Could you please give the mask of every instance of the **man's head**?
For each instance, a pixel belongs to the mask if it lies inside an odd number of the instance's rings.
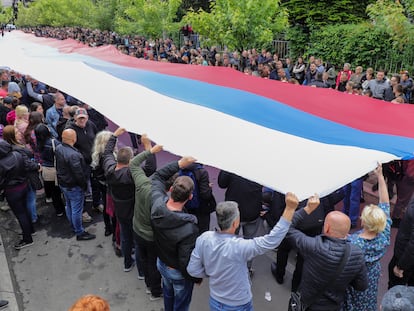
[[[85,128],[89,117],[87,112],[86,109],[82,108],[78,108],[75,112],[74,117],[75,123],[78,127],[83,128]]]
[[[350,218],[345,214],[341,212],[337,211],[333,211],[329,213],[326,215],[325,220],[323,231],[325,235],[330,237],[337,238],[345,238],[349,232],[351,225]]]
[[[175,179],[175,180],[173,184],[170,189],[171,193],[171,199],[175,202],[185,203],[187,200],[191,200],[194,187],[194,183],[192,179],[190,177],[186,176],[180,176]]]
[[[54,95],[55,104],[56,108],[60,109],[64,107],[66,104],[66,100],[62,93],[58,92]]]
[[[383,297],[380,310],[385,311],[414,311],[414,287],[410,286],[401,285],[397,285],[388,290]]]
[[[407,73],[406,71],[402,73],[401,78],[402,81],[406,81],[410,78],[409,77],[408,71]]]
[[[118,150],[117,156],[117,160],[118,164],[125,165],[129,165],[129,163],[133,156],[133,152],[131,147],[123,147]]]
[[[394,86],[399,84],[401,79],[400,75],[394,75],[390,78],[390,82],[391,86],[395,87]]]
[[[379,81],[383,81],[385,76],[385,74],[384,70],[378,70],[377,72],[376,79]]]
[[[73,147],[77,140],[77,136],[75,131],[72,129],[65,129],[62,133],[62,142],[67,144]]]
[[[218,225],[221,231],[230,231],[231,233],[235,233],[240,224],[240,214],[237,203],[233,201],[224,201],[226,202],[221,202],[217,205],[216,209],[216,213]]]

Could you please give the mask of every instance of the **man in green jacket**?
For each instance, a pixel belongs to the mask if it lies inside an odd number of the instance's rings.
[[[141,164],[145,161],[155,161],[155,154],[163,149],[159,144],[152,147],[150,139],[146,135],[142,135],[141,140],[145,150],[132,159],[129,166],[135,185],[135,201],[133,221],[133,226],[135,243],[138,247],[138,252],[144,272],[145,281],[147,288],[147,293],[151,295],[150,300],[154,301],[162,298],[161,277],[156,265],[157,256],[156,247],[154,240],[153,232],[150,219],[152,202],[151,182],[149,178],[141,167]]]

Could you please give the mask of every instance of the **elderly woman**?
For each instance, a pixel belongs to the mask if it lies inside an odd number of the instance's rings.
[[[109,195],[107,191],[107,186],[103,168],[102,165],[102,156],[104,152],[106,146],[109,140],[113,133],[109,131],[101,131],[96,135],[92,151],[92,174],[93,178],[92,182],[94,182],[96,186],[96,190],[94,194],[94,202],[95,206],[103,205],[103,215],[105,226],[105,236],[109,236],[116,231],[116,217],[110,217],[107,210],[107,194]]]
[[[344,310],[377,311],[377,303],[378,283],[381,271],[380,260],[384,255],[390,243],[391,224],[389,196],[386,183],[382,171],[382,165],[378,165],[374,172],[378,179],[379,205],[372,204],[365,207],[361,216],[361,221],[362,229],[350,235],[349,239],[353,244],[357,245],[364,251],[369,283],[368,287],[365,291],[359,292],[348,288],[345,306]]]

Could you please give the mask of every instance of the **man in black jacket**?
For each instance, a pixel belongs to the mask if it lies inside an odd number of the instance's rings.
[[[246,239],[251,239],[257,236],[257,233],[262,223],[260,220],[260,213],[262,209],[262,186],[259,184],[232,173],[221,170],[218,176],[218,184],[220,188],[226,188],[225,197],[225,201],[234,201],[238,203],[240,214],[240,226],[242,230],[243,236]],[[250,275],[253,275],[252,262],[251,260],[246,263],[249,269]]]
[[[351,224],[348,216],[338,211],[331,212],[326,216],[323,230],[323,234],[315,237],[310,237],[295,228],[307,217],[308,211],[305,207],[296,213],[287,237],[288,241],[293,245],[304,258],[304,262],[301,282],[299,288],[303,303],[307,306],[309,311],[322,310],[328,310],[332,311],[341,310],[344,299],[346,288],[351,285],[355,290],[361,291],[366,289],[368,285],[367,272],[365,264],[364,254],[360,248],[351,244],[346,240]],[[349,255],[345,262],[343,270],[332,280],[339,266],[348,243],[350,250]]]
[[[177,177],[173,184],[169,189],[172,195],[169,198],[166,192],[168,180],[181,168],[185,168],[195,162],[195,159],[191,157],[183,157],[177,162],[173,162],[167,165],[156,172],[152,179],[152,206],[151,217],[154,233],[154,238],[157,248],[158,256],[157,267],[162,276],[163,284],[164,304],[165,310],[184,311],[189,310],[194,282],[201,283],[201,279],[194,278],[189,275],[186,269],[198,235],[197,220],[195,216],[182,211],[186,202],[192,198],[192,193],[194,184],[191,178],[187,176],[181,176]]]
[[[403,285],[414,286],[414,214],[414,202],[413,199],[410,203],[402,220],[396,237],[394,249],[394,254],[389,264],[388,271],[389,269],[389,279],[388,288],[391,288],[396,285]]]
[[[121,235],[121,246],[124,257],[124,271],[127,272],[131,271],[135,263],[131,257],[133,244],[133,219],[135,199],[135,185],[131,173],[129,165],[133,155],[131,147],[124,147],[119,149],[115,160],[114,151],[118,137],[127,131],[123,128],[118,128],[113,134],[107,143],[103,155],[103,167],[108,185],[109,191],[113,200],[115,208],[115,213],[120,225]],[[147,161],[144,170],[149,177],[156,169],[156,162],[155,161]],[[136,248],[136,256],[139,278],[144,278],[143,273],[138,254],[138,248]]]
[[[76,132],[77,138],[75,145],[74,145],[79,151],[82,155],[86,163],[86,168],[85,174],[87,177],[87,188],[85,193],[85,197],[84,210],[82,218],[84,222],[91,222],[92,220],[91,216],[87,213],[89,212],[92,206],[92,196],[91,179],[91,175],[92,149],[94,140],[98,131],[94,123],[89,120],[89,116],[85,108],[79,108],[75,111],[73,123],[72,121],[65,127],[72,129]]]
[[[58,183],[66,199],[66,214],[68,219],[74,230],[78,240],[87,240],[94,239],[96,236],[85,231],[82,224],[82,214],[84,203],[84,198],[87,185],[86,181],[87,177],[84,173],[87,171],[86,164],[82,155],[74,146],[76,142],[76,132],[71,129],[65,129],[62,134],[62,144],[57,146],[56,151],[56,166]]]

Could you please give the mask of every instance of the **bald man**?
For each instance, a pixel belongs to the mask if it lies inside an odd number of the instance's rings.
[[[77,139],[76,132],[72,129],[67,129],[62,132],[62,144],[57,146],[55,155],[56,159],[56,167],[58,183],[66,199],[66,215],[76,235],[77,240],[90,240],[95,238],[95,235],[91,234],[84,230],[82,223],[82,214],[84,203],[84,199],[87,182],[86,183],[87,177],[85,172],[88,172],[85,161],[82,155],[74,146]]]
[[[301,295],[302,302],[308,307],[307,311],[318,310],[331,310],[329,311],[341,310],[344,300],[345,292],[347,287],[351,286],[356,290],[362,291],[366,289],[368,285],[367,273],[365,264],[364,255],[360,248],[347,242],[347,236],[351,226],[351,222],[348,216],[341,212],[337,211],[330,212],[325,218],[323,230],[323,234],[315,237],[309,237],[294,227],[298,225],[308,216],[309,212],[305,208],[296,212],[290,229],[287,238],[290,242],[304,258],[304,263],[301,282],[298,290]],[[338,268],[345,251],[349,246],[349,254],[346,259],[344,267],[339,273]]]

